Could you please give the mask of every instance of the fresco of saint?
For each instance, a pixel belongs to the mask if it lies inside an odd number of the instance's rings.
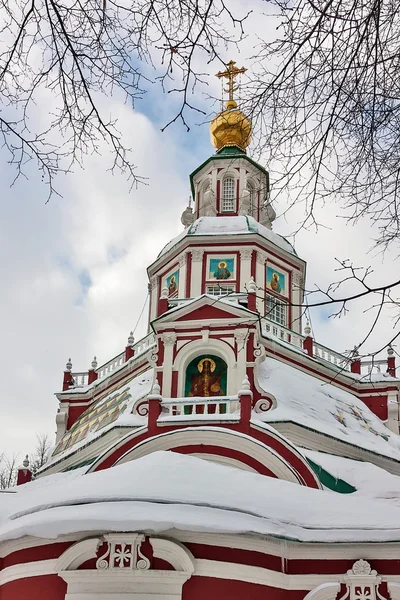
[[[198,362],[197,369],[198,372],[193,374],[191,377],[190,385],[191,385],[188,395],[190,397],[197,397],[224,396],[226,391],[222,389],[221,380],[222,372],[216,372],[216,362],[211,358],[205,357]]]
[[[177,293],[178,291],[179,275],[179,271],[177,271],[172,274],[166,278],[165,283],[166,286],[168,290],[168,296],[171,296]]]
[[[269,266],[267,268],[267,288],[271,289],[274,292],[278,294],[286,294],[285,290],[286,286],[285,275],[278,270]]]
[[[235,265],[234,258],[225,258],[222,257],[218,258],[211,258],[209,265],[209,279],[224,280],[231,279],[235,279]]]

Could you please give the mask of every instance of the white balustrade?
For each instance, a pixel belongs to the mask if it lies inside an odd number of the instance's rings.
[[[74,388],[77,387],[82,387],[88,385],[88,373],[87,371],[85,372],[75,372],[71,373],[74,382],[72,386],[70,386]]]
[[[313,354],[315,358],[318,358],[330,363],[343,370],[350,371],[350,367],[352,360],[351,358],[334,351],[314,341],[313,344]]]
[[[388,367],[386,359],[375,359],[371,357],[370,359],[364,360],[361,361],[361,375],[367,375],[375,373],[386,373]]]
[[[304,336],[285,327],[274,322],[265,319],[262,322],[262,333],[276,338],[294,346],[303,349],[303,344]]]
[[[161,404],[162,410],[161,417],[174,417],[179,418],[184,417],[189,418],[194,415],[214,415],[230,414],[239,409],[239,398],[236,396],[216,396],[207,398],[201,397],[179,398],[163,398]]]
[[[98,374],[97,381],[106,377],[122,366],[125,362],[125,350],[118,355],[99,367],[94,371]],[[132,360],[133,360],[142,355],[157,344],[156,338],[152,332],[144,338],[133,345],[132,348],[134,354]],[[75,383],[70,387],[73,388],[82,387],[88,385],[88,372],[79,372],[71,374]]]

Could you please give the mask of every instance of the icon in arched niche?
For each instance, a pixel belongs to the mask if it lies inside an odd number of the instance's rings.
[[[227,365],[221,358],[211,355],[203,355],[197,357],[191,361],[186,370],[185,397],[191,397],[196,396],[201,397],[226,396],[227,372]]]
[[[213,355],[200,355],[190,362],[186,370],[185,389],[185,397],[211,397],[225,396],[227,392],[227,364],[220,358]],[[208,413],[216,413],[216,406],[211,400]],[[221,404],[219,407],[219,413],[226,413],[226,404]],[[199,405],[194,412],[199,413],[204,413],[204,406]],[[185,407],[185,413],[188,414],[192,412],[192,407]]]

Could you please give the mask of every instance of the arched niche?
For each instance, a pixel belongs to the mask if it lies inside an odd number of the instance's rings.
[[[173,370],[178,373],[178,397],[185,397],[185,388],[187,367],[191,362],[206,356],[206,350],[208,356],[217,357],[223,361],[227,365],[226,395],[236,395],[240,387],[242,381],[245,375],[245,364],[242,369],[238,366],[233,348],[225,341],[218,340],[214,338],[209,338],[205,342],[202,338],[187,343],[179,349],[175,358],[173,366]]]
[[[184,393],[185,397],[196,397],[223,396],[227,396],[227,374],[228,370],[226,362],[220,357],[210,353],[197,356],[190,361],[186,368],[185,375],[185,386]]]

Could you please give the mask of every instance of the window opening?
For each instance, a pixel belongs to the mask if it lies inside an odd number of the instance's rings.
[[[276,323],[284,327],[287,327],[287,303],[280,300],[274,296],[268,294],[266,298],[266,313],[265,315],[267,319]]]
[[[223,181],[223,188],[221,210],[223,212],[235,212],[235,181],[233,177],[226,177]]]
[[[206,293],[209,294],[213,295],[220,296],[227,294],[233,293],[237,290],[235,285],[207,285],[206,288]]]

